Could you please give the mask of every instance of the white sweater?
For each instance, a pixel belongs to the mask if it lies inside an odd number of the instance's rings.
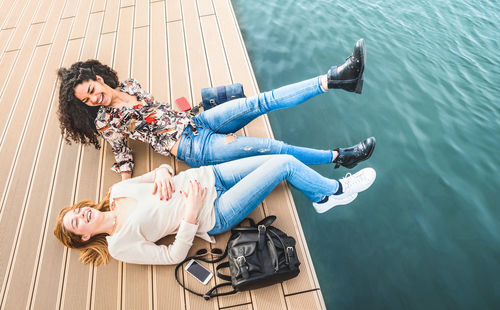
[[[158,194],[152,195],[156,170],[141,176],[123,181],[114,185],[111,190],[110,197],[110,204],[118,197],[133,197],[139,202],[119,231],[111,236],[107,236],[108,248],[111,256],[118,260],[130,263],[141,264],[177,264],[185,258],[192,244],[195,235],[203,239],[213,243],[215,239],[207,234],[215,225],[214,202],[217,196],[215,185],[215,178],[211,165],[184,171],[174,177],[175,191],[169,201],[161,201]],[[180,191],[189,192],[189,180],[197,180],[203,187],[207,187],[206,199],[198,218],[198,224],[192,224],[182,221],[184,205]],[[154,243],[169,234],[176,234],[175,242],[167,246]],[[171,171],[171,167],[166,165]]]

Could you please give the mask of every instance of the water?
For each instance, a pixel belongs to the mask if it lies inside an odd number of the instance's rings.
[[[354,42],[361,37],[365,38],[368,52],[364,87],[362,96],[337,90],[317,97],[303,105],[269,114],[276,138],[293,144],[323,149],[354,144],[371,135],[377,137],[377,147],[371,159],[353,170],[372,165],[377,171],[377,180],[370,190],[361,194],[350,206],[338,207],[323,215],[316,214],[307,199],[297,191],[293,193],[327,307],[331,309],[500,309],[500,206],[497,196],[500,186],[500,106],[500,8],[497,1],[478,0],[464,1],[352,1],[232,0],[260,88],[267,90],[323,73],[333,64],[341,63],[351,53]],[[326,176],[340,179],[348,170],[325,165],[313,167]]]

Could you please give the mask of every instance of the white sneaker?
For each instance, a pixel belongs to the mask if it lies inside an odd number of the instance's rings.
[[[342,185],[343,194],[353,194],[358,193],[367,189],[372,185],[376,178],[376,171],[372,168],[365,168],[352,175],[349,173],[343,178],[339,180]]]
[[[331,195],[327,197],[329,199],[325,202],[321,203],[314,203],[313,201],[313,206],[318,213],[323,213],[334,207],[338,205],[344,205],[348,204],[354,200],[355,200],[358,194],[356,193],[352,194],[348,194],[342,193],[344,194],[336,195]]]

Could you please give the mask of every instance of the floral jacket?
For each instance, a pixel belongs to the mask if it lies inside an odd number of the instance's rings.
[[[141,103],[131,107],[114,108],[106,107],[101,107],[98,112],[95,121],[96,129],[111,146],[115,157],[116,162],[111,169],[118,173],[133,170],[134,164],[132,153],[127,144],[127,139],[129,138],[150,144],[156,152],[166,156],[171,155],[169,151],[180,137],[184,129],[188,125],[194,126],[191,114],[187,113],[174,111],[169,105],[157,102],[152,95],[141,89],[140,84],[132,78],[120,83],[120,90],[131,95],[135,95]]]

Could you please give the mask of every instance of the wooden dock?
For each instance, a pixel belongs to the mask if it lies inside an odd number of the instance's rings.
[[[200,88],[241,82],[247,95],[257,94],[258,88],[230,0],[0,0],[0,207],[0,309],[267,309],[326,309],[294,204],[288,186],[282,183],[252,215],[256,220],[271,214],[279,216],[276,225],[295,237],[301,263],[301,273],[297,278],[269,287],[206,301],[181,289],[174,280],[173,266],[142,266],[112,261],[108,265],[96,267],[80,264],[78,251],[67,250],[53,237],[53,229],[56,215],[62,207],[83,199],[99,200],[120,177],[109,169],[115,160],[107,144],[100,150],[75,144],[65,144],[60,134],[57,114],[58,97],[56,71],[61,66],[69,66],[75,61],[96,58],[118,70],[120,80],[133,76],[160,101],[171,102],[184,95],[193,104],[201,101]],[[154,153],[147,145],[131,141],[136,161],[135,176],[144,173],[166,162],[181,170],[188,168],[185,164]],[[272,138],[271,128],[266,117],[260,117],[237,134]],[[183,279],[189,287],[204,291],[215,284],[213,279],[206,287],[184,273]],[[218,236],[216,247],[224,248],[229,234]],[[210,245],[196,237],[192,251]]]

